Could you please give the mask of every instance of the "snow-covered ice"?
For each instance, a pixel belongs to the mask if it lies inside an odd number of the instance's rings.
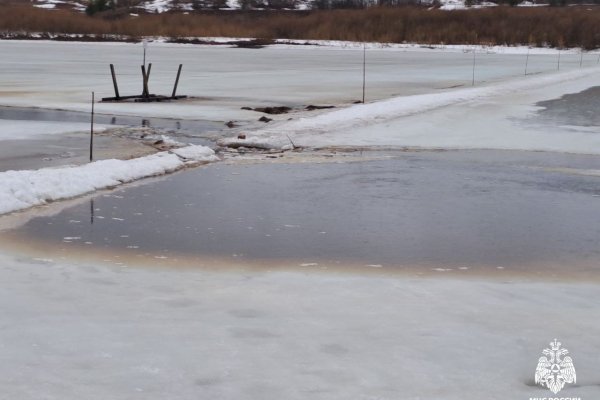
[[[583,54],[583,69],[579,68],[580,57],[579,50],[564,51],[561,56],[561,71],[556,73],[558,57],[556,50],[501,47],[476,48],[475,87],[471,89],[473,48],[468,46],[368,45],[367,60],[367,104],[345,108],[361,96],[362,78],[362,49],[360,43],[329,41],[307,46],[283,44],[262,49],[245,49],[160,43],[150,43],[146,60],[153,63],[151,90],[156,93],[170,93],[178,62],[185,64],[178,92],[199,97],[179,102],[155,104],[139,103],[97,103],[97,113],[222,121],[244,121],[255,124],[260,114],[240,107],[287,105],[296,108],[292,113],[274,116],[275,122],[260,127],[266,129],[248,134],[246,143],[266,143],[280,147],[290,145],[287,135],[298,145],[310,146],[349,145],[373,145],[462,148],[489,148],[592,152],[598,148],[595,130],[561,126],[537,128],[517,122],[534,113],[536,102],[555,98],[600,84],[597,72],[597,54]],[[89,111],[90,90],[96,91],[97,97],[110,96],[112,88],[107,62],[115,62],[121,94],[139,93],[140,87],[139,66],[142,54],[142,45],[119,43],[99,43],[19,42],[1,41],[0,48],[7,56],[0,61],[0,72],[7,78],[0,87],[1,103],[7,105]],[[298,111],[309,104],[338,106],[334,111]],[[529,76],[523,77],[527,51],[529,54]],[[53,57],[59,51],[63,58]]]
[[[90,129],[90,124],[69,122],[43,121],[9,120],[0,119],[0,141],[7,140],[24,140],[38,138],[42,138],[48,135],[52,135],[73,132],[82,132]],[[94,129],[95,132],[102,132],[106,127],[95,124]]]
[[[177,93],[199,97],[174,103],[97,103],[97,113],[224,121],[258,119],[257,113],[239,109],[244,106],[287,105],[300,107],[311,104],[349,104],[361,97],[362,79],[362,44],[350,42],[314,42],[316,46],[280,45],[258,49],[243,49],[224,46],[206,46],[150,42],[146,61],[153,63],[150,90],[158,94],[171,94],[178,63],[184,66]],[[126,43],[89,43],[34,41],[0,41],[0,50],[4,56],[0,61],[0,71],[5,79],[0,85],[1,105],[49,108],[89,112],[90,91],[95,91],[97,98],[113,96],[108,63],[115,64],[121,95],[138,94],[141,90],[142,45]],[[372,101],[397,96],[440,92],[450,87],[471,84],[472,47],[458,46],[379,45],[371,44],[367,52],[367,100]],[[496,82],[522,75],[527,48],[483,48],[478,48],[477,77],[479,82]],[[556,70],[556,51],[551,49],[531,49],[529,64],[531,74]],[[579,68],[578,50],[562,53],[561,60],[563,70]],[[585,53],[584,66],[596,65],[597,55]]]
[[[25,400],[42,398],[71,399],[157,399],[175,396],[179,399],[430,399],[461,400],[545,397],[551,392],[532,383],[540,352],[556,337],[570,350],[577,370],[577,386],[567,386],[560,395],[593,399],[600,396],[596,375],[600,332],[599,292],[597,283],[573,283],[436,279],[421,279],[409,276],[344,274],[307,269],[296,272],[225,271],[127,268],[127,259],[112,267],[89,263],[5,254],[0,256],[0,317],[0,385],[4,398]]]

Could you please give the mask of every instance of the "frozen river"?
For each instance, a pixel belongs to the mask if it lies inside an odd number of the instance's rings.
[[[245,106],[284,105],[294,107],[316,104],[348,104],[362,97],[362,70],[363,52],[361,47],[338,48],[310,46],[270,47],[259,49],[243,49],[226,46],[199,46],[159,43],[150,43],[146,59],[153,64],[149,87],[153,93],[170,95],[179,63],[184,65],[178,93],[199,97],[195,100],[169,104],[98,104],[97,112],[110,114],[213,120],[225,122],[232,119],[252,120],[259,118],[255,113],[239,110]],[[0,41],[0,52],[4,55],[0,61],[0,105],[27,106],[89,111],[90,92],[95,91],[98,97],[113,96],[113,91],[108,64],[115,64],[121,95],[141,93],[142,44],[120,43],[84,43]],[[437,92],[462,86],[470,86],[472,82],[473,52],[454,49],[443,50],[383,48],[367,50],[367,101],[397,96]],[[475,80],[477,84],[499,81],[524,74],[527,54],[496,54],[480,49],[476,59]],[[557,54],[531,54],[528,63],[528,74],[553,71],[557,69]],[[580,58],[578,54],[566,53],[561,56],[561,71],[579,68]],[[591,53],[584,58],[584,66],[595,65],[598,57]]]
[[[0,395],[13,399],[243,399],[432,399],[459,400],[547,397],[550,392],[534,383],[535,367],[543,349],[556,337],[573,353],[578,384],[566,386],[560,397],[599,398],[598,383],[600,242],[600,147],[597,112],[600,81],[596,55],[584,54],[582,71],[578,53],[565,52],[557,75],[557,54],[533,52],[528,65],[530,76],[523,77],[526,54],[476,53],[475,88],[471,90],[473,53],[455,49],[367,49],[367,101],[384,101],[341,109],[361,97],[362,48],[280,47],[257,49],[151,44],[147,59],[153,63],[150,91],[169,94],[178,63],[185,64],[179,93],[197,97],[168,104],[98,103],[98,125],[153,126],[184,140],[202,141],[240,131],[221,131],[224,121],[237,120],[250,139],[306,145],[305,150],[248,155],[232,151],[220,162],[0,217]],[[0,130],[0,170],[51,166],[45,159],[62,159],[51,164],[85,163],[90,91],[99,97],[113,95],[107,63],[115,63],[123,95],[140,92],[141,44],[0,42],[0,106]],[[98,135],[98,156],[127,158],[139,143]],[[240,108],[283,104],[296,109],[266,125],[255,120],[262,114]],[[6,201],[29,193],[27,179],[16,182],[2,181]],[[332,112],[299,112],[307,104],[337,105]],[[42,181],[41,200],[53,188]],[[416,95],[387,101],[393,95]]]

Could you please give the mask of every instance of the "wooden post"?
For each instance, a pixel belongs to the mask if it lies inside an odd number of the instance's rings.
[[[182,68],[182,64],[180,64],[178,70],[174,86],[172,93],[172,98],[175,98],[179,80]]]
[[[94,97],[95,95],[93,91],[92,93],[92,98],[91,117],[90,138],[89,160],[91,163],[93,160],[93,145],[94,125]]]
[[[143,64],[145,67],[146,63],[146,51],[148,43],[149,42],[145,39],[142,40],[143,50]]]
[[[143,64],[141,67],[143,81],[142,96],[146,96],[146,74],[145,67]]]
[[[558,52],[558,56],[557,69],[559,72],[560,68],[560,63],[561,51],[559,48]]]
[[[148,84],[152,63],[149,63],[147,73],[145,66],[141,66],[143,78],[143,90],[142,94],[145,98],[149,96]]]
[[[583,58],[583,48],[582,46],[581,51],[580,64],[580,68],[582,68]]]
[[[93,226],[94,222],[94,200],[92,197],[90,200],[90,222]]]
[[[115,94],[116,101],[117,100],[121,99],[120,98],[118,87],[118,86],[115,73],[114,66],[113,64],[110,64],[110,67],[112,78]]]
[[[476,49],[474,46],[473,51],[473,58],[472,75],[472,86],[474,86],[475,80],[475,75],[476,57]]]
[[[528,65],[528,61],[530,52],[530,48],[528,48],[527,56],[526,57],[525,72],[525,76],[527,75]]]

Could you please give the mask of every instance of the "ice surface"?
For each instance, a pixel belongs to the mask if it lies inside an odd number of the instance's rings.
[[[362,97],[362,44],[349,42],[314,42],[320,46],[281,45],[259,49],[242,49],[223,46],[201,46],[150,42],[146,61],[153,63],[149,91],[159,94],[170,94],[179,62],[184,64],[178,93],[200,98],[170,103],[102,103],[97,105],[97,113],[227,121],[232,120],[257,120],[260,114],[239,109],[244,106],[285,105],[302,107],[311,104],[348,104]],[[4,78],[0,86],[1,104],[6,105],[64,109],[89,112],[90,92],[95,90],[97,98],[114,96],[108,64],[115,64],[121,95],[139,94],[141,90],[142,45],[123,43],[88,43],[33,41],[0,41],[0,72]],[[367,52],[367,101],[414,94],[438,93],[445,88],[470,84],[472,69],[472,48],[461,46],[435,46],[424,48],[414,45],[391,45],[371,44]],[[500,81],[523,74],[527,47],[509,48],[478,48],[477,63],[477,82]],[[532,49],[529,61],[530,73],[556,70],[556,50]],[[579,68],[579,55],[575,52],[563,52],[561,70]],[[597,54],[585,54],[584,66],[597,63]]]
[[[181,155],[174,152],[164,152],[129,160],[118,160],[114,159],[98,161],[79,166],[54,168],[47,168],[33,171],[27,170],[0,172],[0,214],[8,213],[53,201],[74,197],[100,189],[112,187],[146,177],[165,174],[183,168],[188,161],[215,161],[216,157],[212,149],[202,146],[190,146],[175,151]]]
[[[366,276],[309,271],[260,273],[256,271],[234,272],[126,268],[126,261],[111,268],[87,262],[77,264],[40,257],[16,257],[0,255],[0,317],[0,386],[6,399],[158,399],[176,397],[181,400],[212,399],[430,399],[461,400],[545,397],[551,392],[532,383],[540,352],[556,337],[571,352],[578,375],[577,386],[567,386],[560,396],[594,399],[600,395],[595,374],[600,332],[599,287],[592,283],[539,283],[415,278],[408,276]]]
[[[72,132],[76,132],[89,131],[91,124],[67,122],[43,121],[4,120],[0,118],[0,141],[7,140],[22,140],[40,138],[46,135],[60,134]],[[105,129],[105,126],[95,125],[93,131],[99,132]]]

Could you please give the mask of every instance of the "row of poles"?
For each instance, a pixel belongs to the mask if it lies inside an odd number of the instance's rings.
[[[93,146],[94,124],[94,113],[95,93],[92,91],[91,106],[91,120],[90,137],[89,160],[91,163],[93,160]],[[363,43],[362,81],[362,98],[361,102],[365,104],[366,88],[366,52],[366,43]],[[143,63],[142,68],[144,79],[144,90],[147,91],[147,80],[150,73],[151,64],[146,74],[146,61],[147,41],[143,39]],[[476,60],[477,53],[475,48],[473,48],[472,77],[472,86],[476,85],[475,84]],[[528,69],[530,53],[530,49],[529,47],[526,55],[524,76],[528,75]],[[558,53],[557,66],[557,70],[560,70],[561,52],[559,49]],[[583,50],[581,52],[579,66],[581,68],[583,64],[583,57],[584,53]],[[114,71],[112,63],[111,66],[111,71],[114,77]],[[179,80],[179,74],[181,70],[181,66],[180,64],[177,80]],[[600,53],[597,60],[597,64],[600,63]],[[173,94],[175,96],[176,84]]]
[[[362,103],[365,104],[366,84],[366,43],[363,43],[363,61],[362,65],[363,69],[362,78]],[[472,86],[476,85],[475,84],[476,62],[476,58],[477,52],[475,48],[473,49],[472,70]],[[528,75],[528,69],[530,53],[530,48],[528,48],[526,55],[524,76]],[[561,59],[561,52],[559,49],[558,53],[557,64],[557,70],[560,71]],[[584,50],[580,51],[580,58],[579,65],[580,69],[583,65]],[[600,64],[600,54],[598,55],[597,64]]]

